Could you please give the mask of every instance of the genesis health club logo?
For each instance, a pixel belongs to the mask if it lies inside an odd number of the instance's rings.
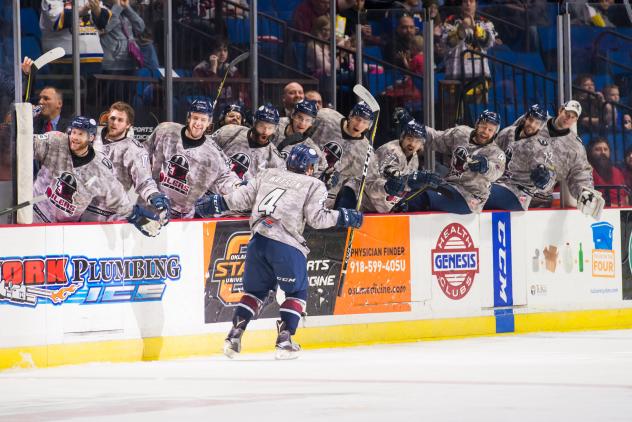
[[[444,228],[437,239],[436,248],[432,249],[432,274],[436,276],[440,287],[447,297],[454,300],[459,300],[466,296],[472,286],[475,276],[479,271],[479,250],[474,244],[470,234],[464,226],[458,223],[452,223]]]

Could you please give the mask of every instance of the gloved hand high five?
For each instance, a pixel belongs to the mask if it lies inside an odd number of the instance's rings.
[[[338,208],[339,214],[336,226],[339,227],[349,227],[358,228],[362,226],[363,220],[363,213],[355,210],[356,209]]]
[[[408,187],[413,191],[418,190],[425,186],[427,186],[434,189],[443,183],[443,181],[441,177],[435,173],[428,171],[416,171],[408,175],[407,180]]]
[[[171,216],[171,211],[170,202],[164,193],[153,193],[148,199],[150,204],[159,211],[160,222],[163,226],[168,224]]]
[[[196,201],[195,208],[198,215],[205,218],[209,218],[222,213],[225,211],[229,210],[229,208],[222,196],[217,194],[211,194],[209,195],[205,195]]]
[[[128,222],[134,225],[143,234],[149,237],[154,237],[158,235],[161,227],[158,216],[154,213],[136,204],[133,209],[132,214],[128,218]]]
[[[483,174],[487,173],[489,169],[488,159],[484,156],[473,156],[469,162],[468,161],[468,166],[469,170]]]
[[[582,190],[577,199],[577,207],[583,214],[589,215],[598,220],[600,219],[603,209],[605,205],[605,201],[602,196],[601,192],[600,192],[588,187],[582,187]]]
[[[538,189],[545,189],[551,180],[552,176],[550,171],[546,167],[544,164],[539,164],[530,172],[530,179]]]

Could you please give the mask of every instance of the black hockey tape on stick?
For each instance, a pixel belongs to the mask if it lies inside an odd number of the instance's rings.
[[[360,84],[356,84],[353,89],[354,93],[369,106],[376,115],[369,141],[370,145],[368,146],[361,179],[360,187],[357,200],[356,211],[360,211],[370,159],[373,152],[374,139],[378,123],[380,111],[380,106],[370,92]],[[342,262],[340,279],[337,291],[338,298],[342,295],[343,288],[347,273],[349,263],[351,256],[353,239],[354,239],[355,228],[350,228],[347,246]]]
[[[35,204],[44,200],[47,199],[47,195],[40,195],[30,200],[17,204],[17,205],[0,210],[0,216],[14,212],[22,208]]]
[[[43,54],[35,60],[33,62],[28,78],[24,101],[27,102],[30,96],[31,80],[32,74],[46,65],[64,56],[66,51],[61,47],[57,47]]]
[[[229,64],[221,82],[215,99],[213,103],[213,109],[214,111],[226,80],[228,75],[233,67],[242,62],[248,58],[250,54],[249,52],[244,52],[232,60]]]

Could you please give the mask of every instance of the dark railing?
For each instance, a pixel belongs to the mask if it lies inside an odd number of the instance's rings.
[[[630,195],[632,191],[628,186],[624,185],[595,185],[595,189],[599,190],[602,194],[605,201],[606,207],[613,207],[615,208],[629,206],[629,201]]]

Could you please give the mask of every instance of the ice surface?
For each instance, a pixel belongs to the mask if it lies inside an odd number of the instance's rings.
[[[233,361],[219,355],[206,358],[122,364],[95,364],[27,370],[11,370],[0,373],[0,421],[201,421],[359,421],[507,421],[511,422],[530,421],[632,421],[632,330],[617,331],[531,334],[338,349],[305,350],[297,361],[274,361],[272,352],[264,354],[243,354]],[[243,347],[248,349],[246,336]]]

